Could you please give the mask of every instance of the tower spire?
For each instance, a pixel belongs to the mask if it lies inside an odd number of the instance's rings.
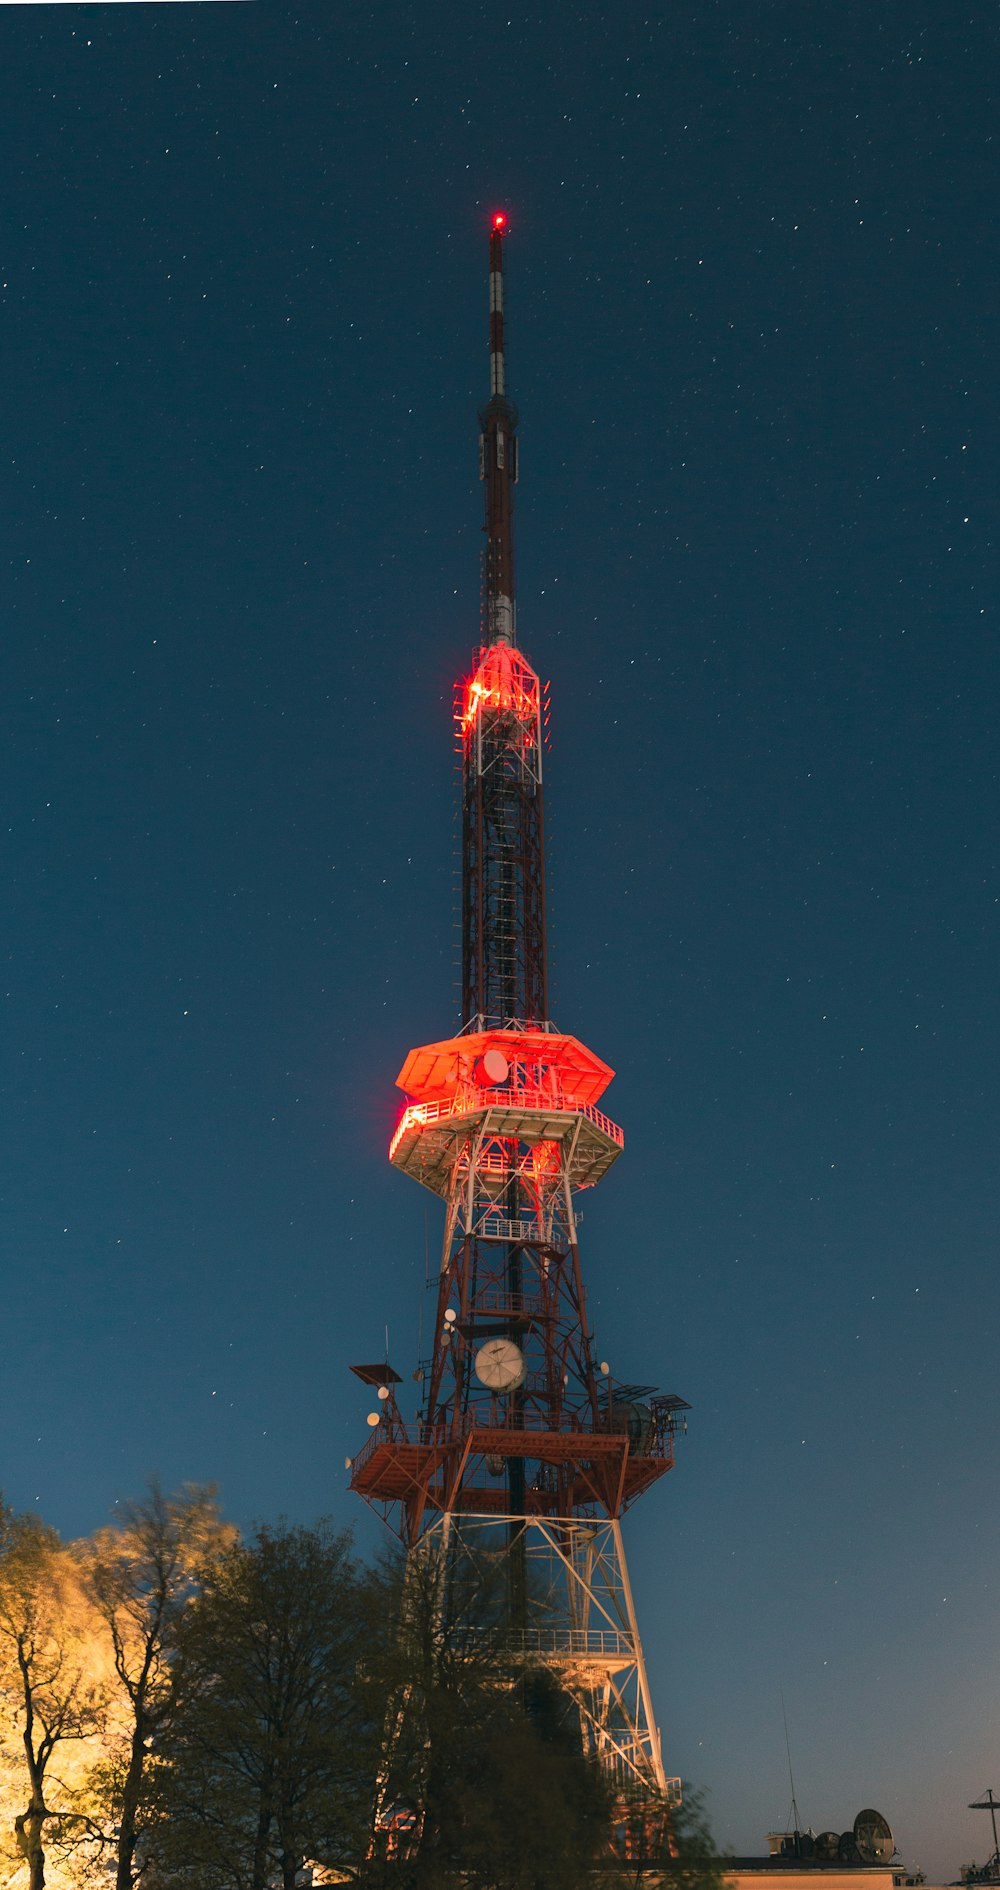
[[[517,480],[517,410],[507,398],[504,322],[503,245],[507,227],[506,213],[498,211],[492,215],[489,242],[490,362],[490,400],[480,412],[480,476],[485,486],[484,641],[515,644],[516,622],[513,538],[513,487]]]
[[[544,696],[538,677],[515,643],[513,489],[517,474],[516,410],[507,397],[503,294],[504,212],[495,212],[490,229],[490,319],[491,399],[480,412],[480,470],[485,489],[484,636],[476,672],[460,689],[455,706],[462,752],[462,1027],[546,1023],[548,1014],[542,787]]]

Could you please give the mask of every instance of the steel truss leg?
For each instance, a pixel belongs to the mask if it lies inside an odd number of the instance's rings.
[[[614,1788],[677,1797],[680,1782],[666,1779],[619,1520],[457,1514],[440,1516],[410,1554],[426,1558],[429,1552],[445,1556],[447,1543],[460,1541],[472,1560],[488,1561],[500,1580],[515,1532],[524,1549],[527,1577],[527,1624],[511,1627],[507,1645],[511,1654],[529,1666],[548,1670],[579,1711],[584,1749],[595,1755]],[[468,1622],[468,1634],[475,1637],[477,1623]],[[442,1591],[441,1604],[446,1611],[448,1600]]]

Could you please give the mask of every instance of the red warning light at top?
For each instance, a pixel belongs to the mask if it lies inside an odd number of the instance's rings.
[[[507,221],[506,215],[501,212],[495,212],[492,218],[492,226],[495,231],[501,231],[506,227]]]

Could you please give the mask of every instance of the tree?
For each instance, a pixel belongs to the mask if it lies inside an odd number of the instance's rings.
[[[214,1491],[190,1486],[178,1495],[166,1497],[154,1479],[143,1501],[125,1506],[116,1524],[99,1532],[82,1550],[89,1593],[109,1640],[123,1711],[119,1739],[105,1769],[115,1840],[115,1890],[132,1890],[140,1875],[137,1852],[143,1824],[150,1753],[164,1733],[173,1700],[172,1667],[181,1620],[197,1591],[198,1574],[236,1535],[220,1522]]]
[[[78,1562],[53,1531],[34,1515],[17,1516],[4,1506],[0,1510],[0,1659],[9,1725],[24,1751],[19,1783],[23,1808],[12,1821],[17,1851],[27,1865],[29,1890],[44,1890],[47,1845],[78,1843],[97,1833],[85,1797],[84,1780],[65,1777],[65,1747],[94,1740],[104,1729],[108,1695],[92,1617],[81,1582]]]
[[[679,1803],[669,1798],[658,1800],[644,1793],[622,1807],[622,1845],[628,1870],[625,1878],[639,1890],[644,1883],[670,1890],[724,1890],[726,1861],[716,1848],[707,1819],[703,1795],[687,1786]],[[622,1872],[617,1873],[617,1883],[622,1881]]]
[[[462,1879],[486,1890],[576,1890],[607,1844],[611,1795],[597,1765],[583,1755],[578,1712],[551,1674],[540,1668],[523,1674],[505,1696],[486,1738],[474,1735],[458,1802]]]
[[[382,1609],[389,1630],[369,1679],[387,1704],[374,1853],[364,1872],[371,1884],[402,1890],[444,1890],[460,1884],[468,1890],[576,1890],[607,1838],[611,1806],[601,1770],[583,1754],[578,1711],[550,1673],[511,1654],[506,1626],[506,1595],[502,1572],[490,1558],[474,1559],[460,1546],[413,1555],[396,1579],[395,1606]]]
[[[292,1890],[305,1859],[354,1862],[363,1851],[365,1818],[375,1763],[374,1733],[357,1680],[358,1664],[370,1634],[371,1593],[350,1554],[350,1537],[323,1524],[311,1529],[283,1525],[257,1528],[248,1541],[228,1546],[207,1572],[202,1593],[187,1609],[179,1631],[173,1708],[157,1750],[157,1823],[148,1840],[159,1882],[197,1886],[197,1890],[266,1890],[276,1870],[283,1890]]]

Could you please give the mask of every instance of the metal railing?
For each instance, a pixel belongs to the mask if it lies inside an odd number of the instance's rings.
[[[529,1628],[510,1634],[508,1644],[513,1651],[529,1654],[549,1655],[553,1654],[623,1656],[635,1660],[636,1652],[633,1642],[627,1634],[613,1630],[562,1628]]]
[[[627,1428],[613,1432],[600,1426],[595,1428],[589,1411],[582,1413],[563,1409],[558,1423],[554,1425],[549,1414],[529,1406],[523,1409],[503,1414],[486,1409],[466,1411],[460,1423],[453,1430],[448,1423],[406,1422],[386,1411],[352,1461],[352,1473],[357,1473],[379,1449],[387,1444],[442,1449],[463,1441],[476,1430],[492,1433],[557,1435],[572,1439],[585,1447],[587,1442],[628,1441]],[[669,1424],[659,1428],[655,1423],[640,1449],[632,1448],[631,1455],[636,1462],[673,1462],[673,1436]],[[544,1392],[544,1384],[535,1388]]]
[[[506,1291],[501,1289],[486,1288],[477,1295],[475,1305],[475,1314],[521,1318],[541,1318],[546,1310],[546,1303],[540,1295]]]
[[[483,1238],[509,1242],[527,1242],[534,1245],[544,1241],[544,1234],[536,1219],[521,1218],[515,1219],[505,1218],[488,1208],[474,1228],[475,1233]]]
[[[443,1122],[453,1117],[489,1109],[501,1109],[508,1113],[529,1112],[583,1117],[620,1147],[624,1146],[623,1130],[594,1105],[572,1101],[556,1093],[535,1089],[489,1089],[463,1084],[450,1097],[407,1105],[391,1140],[389,1154],[390,1160],[409,1129]]]

